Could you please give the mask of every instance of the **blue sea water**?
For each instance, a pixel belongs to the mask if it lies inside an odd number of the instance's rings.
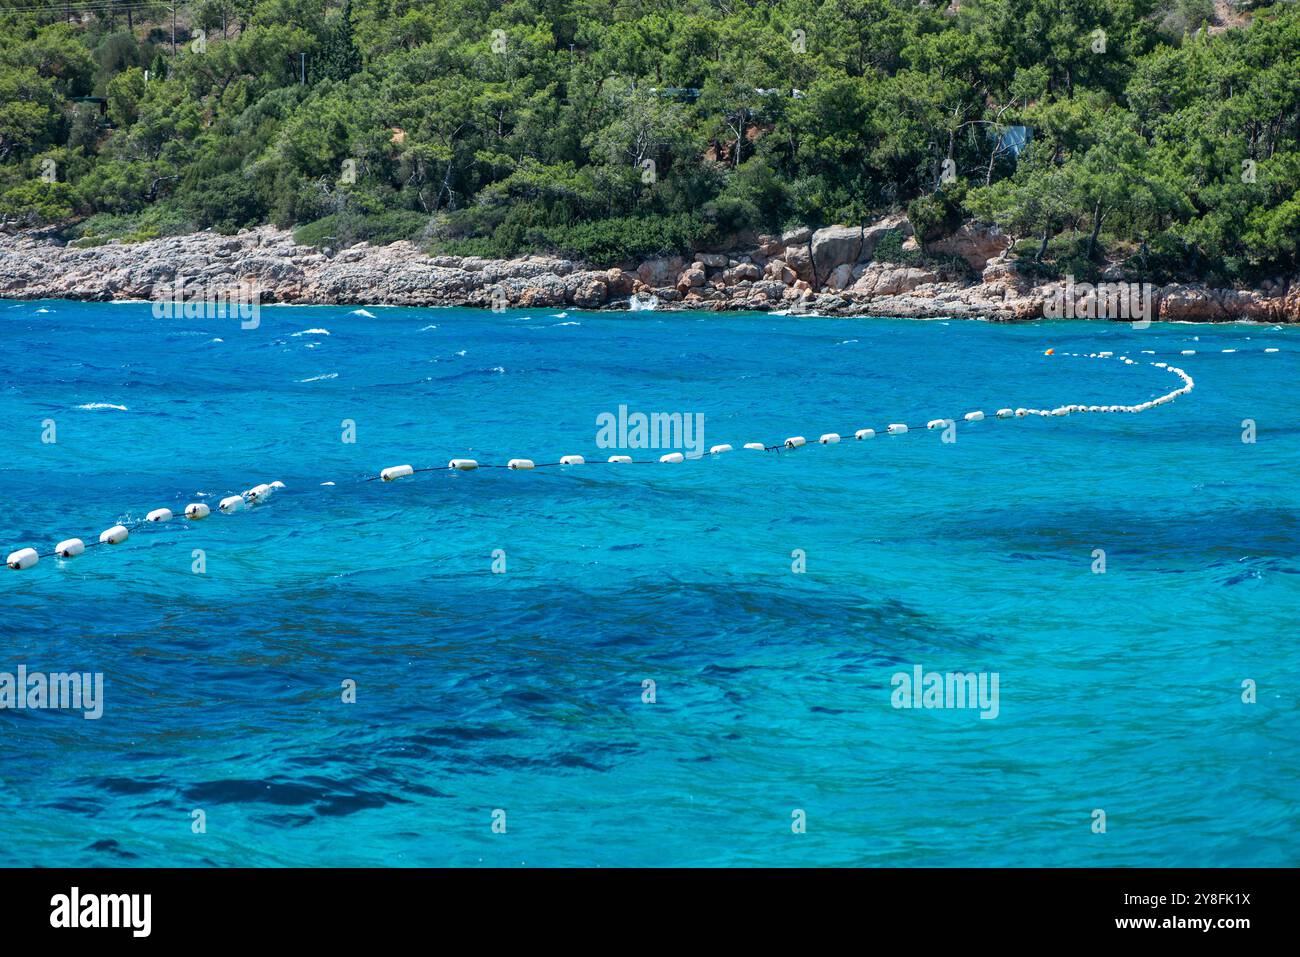
[[[266,306],[256,330],[228,320],[155,320],[148,305],[0,302],[0,549],[51,545],[145,515],[282,479],[287,489],[249,511],[140,529],[127,542],[21,572],[0,569],[0,670],[103,672],[103,718],[56,710],[0,710],[0,865],[1297,865],[1300,787],[1300,482],[1300,329],[1055,322],[1022,325],[699,314],[507,312]],[[952,444],[931,431],[780,453],[741,452],[680,464],[424,473],[392,483],[361,481],[387,465],[611,454],[596,446],[597,415],[618,410],[703,413],[706,447],[908,423],[1007,406],[1141,402],[1180,385],[1161,369],[1043,354],[1152,349],[1196,378],[1192,394],[1142,414],[962,423]],[[893,674],[923,670],[998,673],[999,712],[893,708]],[[1257,442],[1242,442],[1244,419],[1256,422]]]

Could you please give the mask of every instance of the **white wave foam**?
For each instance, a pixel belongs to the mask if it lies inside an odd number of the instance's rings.
[[[87,403],[76,406],[77,409],[84,410],[104,410],[109,409],[123,411],[128,411],[127,406],[108,403],[94,402],[96,403]]]
[[[296,381],[300,383],[306,383],[334,379],[338,378],[338,373],[328,373]]]

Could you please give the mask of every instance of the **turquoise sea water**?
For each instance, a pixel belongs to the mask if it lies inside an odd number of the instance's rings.
[[[114,523],[282,479],[287,488],[256,509],[137,530],[128,543],[0,574],[0,670],[103,672],[103,718],[62,711],[0,710],[0,865],[1293,865],[1299,863],[1300,736],[1295,689],[1300,670],[1300,438],[1296,410],[1300,329],[1062,322],[1027,325],[686,314],[492,313],[444,310],[265,307],[254,331],[227,320],[155,320],[148,304],[0,303],[0,550],[87,538]],[[1196,377],[1192,394],[1140,415],[1085,415],[963,424],[949,445],[935,431],[778,453],[741,452],[680,464],[424,473],[392,483],[359,481],[388,465],[612,454],[596,446],[597,415],[618,411],[703,413],[706,447],[908,423],[1007,406],[1141,402],[1180,385],[1162,369],[1042,355],[1046,348],[1167,359]],[[923,670],[998,673],[1000,711],[894,709],[891,677]],[[1243,419],[1255,420],[1259,440],[1243,443]],[[1244,680],[1257,682],[1257,703],[1242,703]],[[207,833],[192,834],[192,811],[204,811]],[[341,702],[345,680],[356,681],[356,703]],[[505,810],[506,833],[493,833],[493,810]]]

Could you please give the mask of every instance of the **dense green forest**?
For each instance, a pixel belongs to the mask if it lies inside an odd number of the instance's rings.
[[[320,245],[411,238],[433,250],[496,255],[547,250],[609,263],[648,253],[715,245],[741,233],[864,221],[887,210],[907,210],[922,240],[939,237],[971,217],[1004,228],[1027,264],[1055,272],[1127,259],[1150,272],[1240,279],[1294,269],[1300,262],[1300,4],[1159,0],[770,0],[215,0],[173,4],[157,0],[0,1],[0,220],[11,227],[56,224],[82,244],[275,222]]]

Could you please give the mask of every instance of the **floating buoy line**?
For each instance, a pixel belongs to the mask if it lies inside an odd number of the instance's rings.
[[[1058,353],[1051,348],[1044,353],[1049,356],[1111,360],[1128,365],[1146,364],[1178,376],[1183,385],[1154,399],[1133,405],[1096,405],[1068,404],[1049,409],[1024,408],[999,408],[988,416],[981,409],[962,413],[962,422],[979,422],[987,418],[1002,419],[1072,415],[1079,413],[1141,413],[1191,392],[1195,381],[1182,369],[1163,361],[1140,360],[1108,351],[1086,353]],[[683,452],[670,452],[651,459],[636,459],[624,454],[614,454],[603,460],[589,460],[578,454],[564,455],[556,462],[538,462],[525,458],[511,458],[504,464],[482,463],[470,458],[453,458],[444,466],[417,468],[409,464],[386,467],[377,474],[363,478],[359,482],[391,482],[425,472],[457,471],[466,472],[489,468],[519,471],[604,464],[619,465],[681,464],[689,459]],[[40,552],[36,547],[24,547],[10,553],[5,561],[10,569],[28,570],[44,558],[72,559],[95,547],[124,544],[138,528],[172,522],[176,516],[170,508],[159,508],[148,512],[144,519],[128,524],[117,523],[104,530],[94,542],[72,537],[58,542],[50,551]],[[855,441],[955,427],[957,419],[937,418],[916,426],[894,422],[881,429],[859,428],[848,433],[826,432],[811,440],[801,435],[790,437],[775,445],[756,441],[743,443],[740,450],[783,453],[812,444],[835,445],[849,437]],[[221,497],[216,510],[228,515],[266,502],[286,486],[281,481],[256,485],[240,494]],[[212,514],[211,506],[197,501],[186,506],[181,515],[192,522],[202,521]],[[707,455],[690,455],[691,461],[736,452],[733,444],[712,445]],[[1197,354],[1188,348],[1175,354],[1182,356]],[[1141,350],[1138,355],[1155,356],[1154,350]],[[1263,353],[1278,353],[1279,349],[1269,347]],[[1222,349],[1221,353],[1237,353],[1237,349]]]

